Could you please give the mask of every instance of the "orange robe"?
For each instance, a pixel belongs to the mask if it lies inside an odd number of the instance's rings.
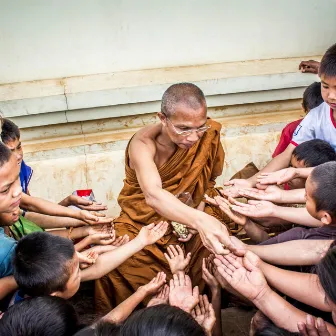
[[[105,314],[136,291],[139,286],[146,284],[160,271],[164,271],[169,279],[171,275],[169,266],[163,254],[168,246],[172,244],[181,246],[186,253],[191,252],[192,257],[188,271],[194,285],[204,286],[201,278],[202,274],[201,267],[202,261],[209,253],[203,245],[198,234],[186,243],[179,242],[173,233],[172,227],[169,227],[164,237],[155,244],[148,246],[134,255],[113,271],[96,281],[95,296],[97,310]],[[205,193],[211,196],[219,193],[214,189],[216,177],[222,174],[224,159],[224,152],[220,140],[220,133],[221,125],[209,118],[208,123],[211,127],[203,136],[198,143],[188,150],[178,148],[168,162],[158,169],[162,182],[163,188],[174,195],[184,192],[188,192],[192,195],[195,208],[202,201]],[[118,199],[119,204],[122,210],[119,217],[114,220],[116,230],[118,235],[128,234],[132,240],[144,225],[159,221],[164,219],[150,207],[146,203],[144,195],[137,180],[136,173],[129,165],[129,155],[127,147],[125,163],[126,178]],[[220,218],[221,212],[206,204],[205,212]]]

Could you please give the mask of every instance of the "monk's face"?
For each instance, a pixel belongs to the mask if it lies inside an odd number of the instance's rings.
[[[207,109],[205,104],[198,109],[194,109],[183,104],[177,105],[174,113],[169,117],[165,117],[161,118],[162,123],[170,139],[174,143],[179,147],[184,149],[188,149],[192,147],[203,136],[207,129]]]

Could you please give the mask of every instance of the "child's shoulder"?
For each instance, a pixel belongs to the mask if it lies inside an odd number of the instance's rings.
[[[330,112],[330,108],[328,104],[324,102],[318,106],[309,111],[308,115],[318,117],[316,116],[321,116],[326,113],[328,114]]]

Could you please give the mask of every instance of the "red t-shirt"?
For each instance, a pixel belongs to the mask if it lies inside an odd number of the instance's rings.
[[[272,158],[273,158],[282,153],[287,147],[290,143],[292,139],[294,131],[301,122],[304,119],[300,119],[292,122],[285,126],[283,130],[278,144],[272,156]]]

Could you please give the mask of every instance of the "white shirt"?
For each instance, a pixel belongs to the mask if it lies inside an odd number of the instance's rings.
[[[294,132],[291,143],[296,146],[306,141],[314,139],[320,139],[325,141],[329,143],[334,149],[336,152],[336,122],[333,117],[333,111],[327,103],[323,102],[322,104],[315,108],[311,110],[298,126]]]

